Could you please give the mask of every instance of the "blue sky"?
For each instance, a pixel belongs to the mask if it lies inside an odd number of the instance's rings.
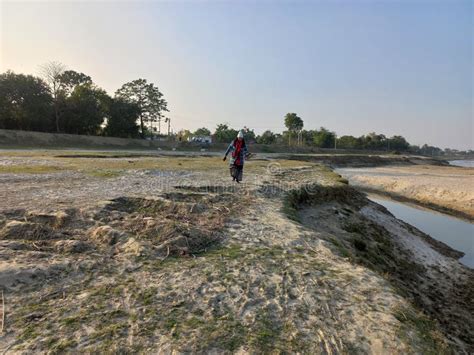
[[[373,131],[389,135],[401,134],[413,143],[465,149],[474,149],[473,111],[473,6],[471,1],[247,1],[217,2],[97,1],[29,2],[11,1],[1,2],[0,71],[11,69],[18,72],[37,73],[40,64],[53,60],[62,62],[70,68],[87,73],[100,86],[112,93],[125,82],[141,77],[155,83],[168,99],[173,129],[207,127],[212,128],[224,121],[236,128],[247,126],[261,132],[267,128],[278,132],[283,130],[283,116],[288,112],[296,112],[302,117],[307,129],[325,127],[338,133],[360,135]]]

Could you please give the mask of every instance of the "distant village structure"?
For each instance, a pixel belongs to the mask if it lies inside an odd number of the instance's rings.
[[[188,140],[190,142],[202,143],[211,144],[212,142],[212,136],[191,136],[193,137],[189,137]]]

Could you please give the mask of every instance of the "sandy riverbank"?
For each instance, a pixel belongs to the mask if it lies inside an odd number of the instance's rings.
[[[105,153],[88,157],[69,152],[70,156],[58,156],[55,152],[37,156],[27,153],[0,156],[0,181],[4,187],[0,192],[0,286],[4,292],[5,308],[4,333],[0,335],[0,350],[15,353],[111,352],[216,353],[222,354],[285,353],[337,354],[344,353],[390,354],[473,352],[473,271],[457,262],[457,253],[445,245],[430,242],[429,237],[400,221],[353,189],[328,168],[308,162],[256,159],[247,162],[242,185],[232,184],[226,164],[218,157],[181,156],[122,157]]]
[[[349,179],[352,184],[366,191],[389,196],[397,200],[416,203],[446,213],[474,221],[474,169],[449,166],[417,165],[411,166],[392,166],[371,168],[339,169],[340,173]]]

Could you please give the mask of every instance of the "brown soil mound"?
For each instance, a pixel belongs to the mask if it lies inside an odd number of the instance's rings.
[[[128,233],[137,241],[147,241],[152,248],[159,254],[172,255],[186,255],[199,253],[204,251],[220,241],[221,237],[219,230],[223,226],[224,220],[231,210],[225,206],[227,201],[226,197],[218,197],[192,193],[192,194],[173,193],[164,195],[163,198],[157,199],[129,198],[120,198],[112,201],[101,213],[102,220],[109,220],[108,214],[116,216],[116,213],[126,213],[121,220],[112,221],[113,227]],[[112,233],[111,229],[101,229],[99,234],[107,232]]]
[[[37,223],[18,221],[14,220],[6,223],[4,227],[0,231],[0,239],[8,239],[39,240],[44,240],[55,239],[60,238],[61,235],[56,232],[46,225],[41,224]]]
[[[125,238],[125,233],[114,229],[108,225],[104,225],[91,229],[88,234],[90,239],[94,242],[100,245],[110,246],[115,244],[121,239]]]

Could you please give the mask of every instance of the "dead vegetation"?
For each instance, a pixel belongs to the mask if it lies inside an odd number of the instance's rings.
[[[216,194],[169,192],[151,199],[141,198],[123,197],[112,200],[96,213],[89,212],[81,217],[81,211],[71,210],[50,214],[19,211],[7,211],[0,215],[1,225],[0,240],[16,240],[26,242],[40,242],[42,249],[49,248],[61,252],[66,251],[79,252],[88,249],[87,245],[91,243],[98,249],[108,248],[119,245],[116,252],[132,250],[134,245],[142,243],[144,249],[149,255],[162,256],[190,255],[200,253],[217,244],[222,238],[220,231],[236,203],[232,194]]]
[[[150,199],[136,198],[123,198],[115,199],[99,213],[101,220],[118,229],[125,231],[139,243],[146,242],[148,247],[148,252],[174,256],[179,255],[189,255],[201,253],[220,242],[222,236],[220,232],[223,227],[226,218],[234,207],[235,203],[233,196],[229,194],[215,194],[183,193],[175,192],[163,194],[161,198]],[[105,233],[110,244],[115,244],[121,233],[111,229]],[[97,233],[96,229],[93,233]]]

